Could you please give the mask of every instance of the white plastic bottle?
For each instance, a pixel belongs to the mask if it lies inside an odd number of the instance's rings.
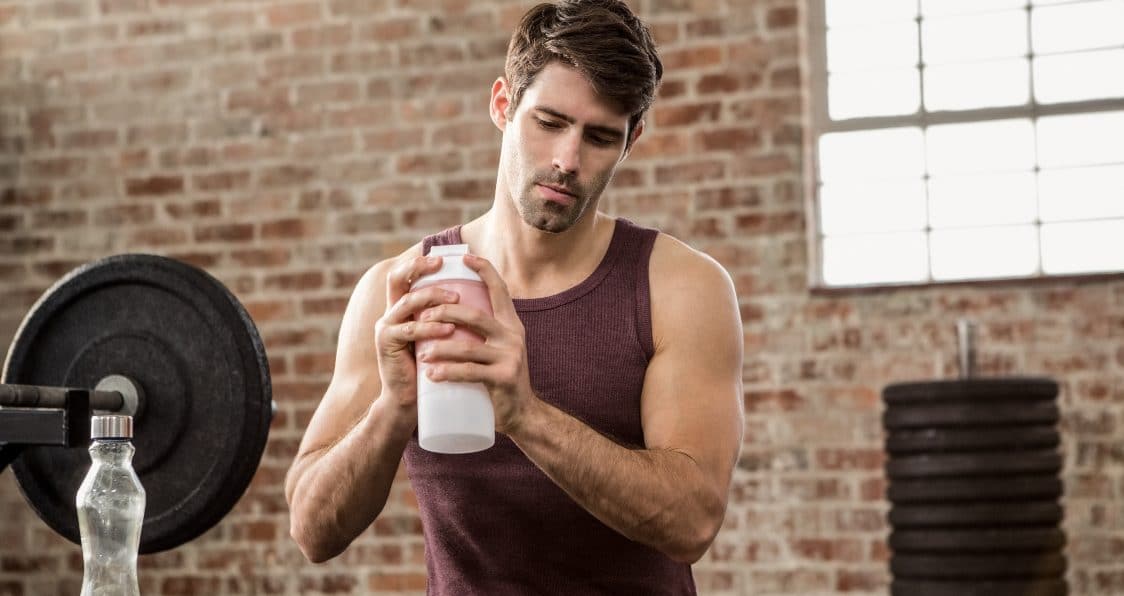
[[[137,573],[137,559],[145,506],[146,494],[132,466],[132,417],[114,415],[110,416],[94,416],[91,420],[91,445],[89,449],[92,465],[77,493],[76,501],[84,563],[84,572],[81,596],[139,596]]]
[[[418,361],[418,433],[420,446],[428,451],[440,453],[469,453],[487,449],[494,444],[494,410],[486,388],[481,383],[434,382],[426,374],[428,364]],[[429,255],[442,257],[442,268],[435,273],[421,277],[411,285],[411,291],[435,285],[459,294],[459,303],[493,314],[488,290],[477,273],[463,264],[463,256],[469,252],[466,244],[432,246]],[[482,342],[483,338],[469,330],[458,327],[450,338],[458,340]],[[441,340],[418,341],[415,352],[421,353],[430,343]]]

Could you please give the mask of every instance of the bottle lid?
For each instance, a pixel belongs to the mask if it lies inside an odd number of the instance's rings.
[[[435,245],[430,248],[429,256],[442,256],[442,268],[435,273],[423,276],[411,284],[411,290],[439,281],[452,280],[461,280],[482,281],[478,273],[465,265],[462,257],[468,253],[468,244],[452,244],[450,245]]]
[[[92,439],[130,439],[133,435],[133,421],[131,416],[123,415],[100,415],[91,417],[90,435]]]

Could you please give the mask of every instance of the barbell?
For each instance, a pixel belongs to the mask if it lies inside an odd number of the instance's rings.
[[[192,540],[218,523],[234,506],[251,482],[265,446],[274,409],[267,356],[254,322],[233,294],[219,281],[201,269],[168,257],[129,253],[96,260],[67,274],[43,294],[24,318],[9,348],[0,384],[0,472],[9,461],[24,498],[46,524],[67,539],[80,544],[75,494],[89,466],[89,416],[100,411],[131,414],[134,418],[134,467],[148,495],[139,549],[142,554],[170,549]]]

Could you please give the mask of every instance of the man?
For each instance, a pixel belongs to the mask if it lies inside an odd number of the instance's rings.
[[[663,71],[647,29],[620,0],[565,0],[531,9],[512,38],[504,75],[493,84],[489,114],[503,135],[494,205],[480,218],[428,238],[397,257],[377,264],[359,281],[343,318],[334,377],[307,431],[286,482],[292,535],[310,561],[324,561],[342,552],[381,513],[401,458],[416,492],[424,529],[430,594],[592,594],[695,594],[690,565],[706,553],[724,519],[728,489],[741,438],[741,321],[732,282],[719,264],[672,238],[596,211],[600,195],[643,131],[643,119]],[[433,381],[483,382],[494,405],[497,441],[489,450],[463,456],[424,452],[417,446],[416,362],[427,361]],[[475,256],[465,260],[487,284],[495,316],[458,304],[456,295],[432,287],[409,293],[410,282],[439,268],[439,259],[425,256],[432,245],[464,242]],[[482,345],[448,340],[415,355],[412,342],[450,336],[455,325],[467,327],[486,339]]]

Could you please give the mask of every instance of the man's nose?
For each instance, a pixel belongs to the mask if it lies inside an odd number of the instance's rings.
[[[580,158],[581,140],[580,135],[574,131],[568,134],[560,135],[554,147],[553,167],[561,172],[565,174],[572,174],[578,172],[580,165]]]

